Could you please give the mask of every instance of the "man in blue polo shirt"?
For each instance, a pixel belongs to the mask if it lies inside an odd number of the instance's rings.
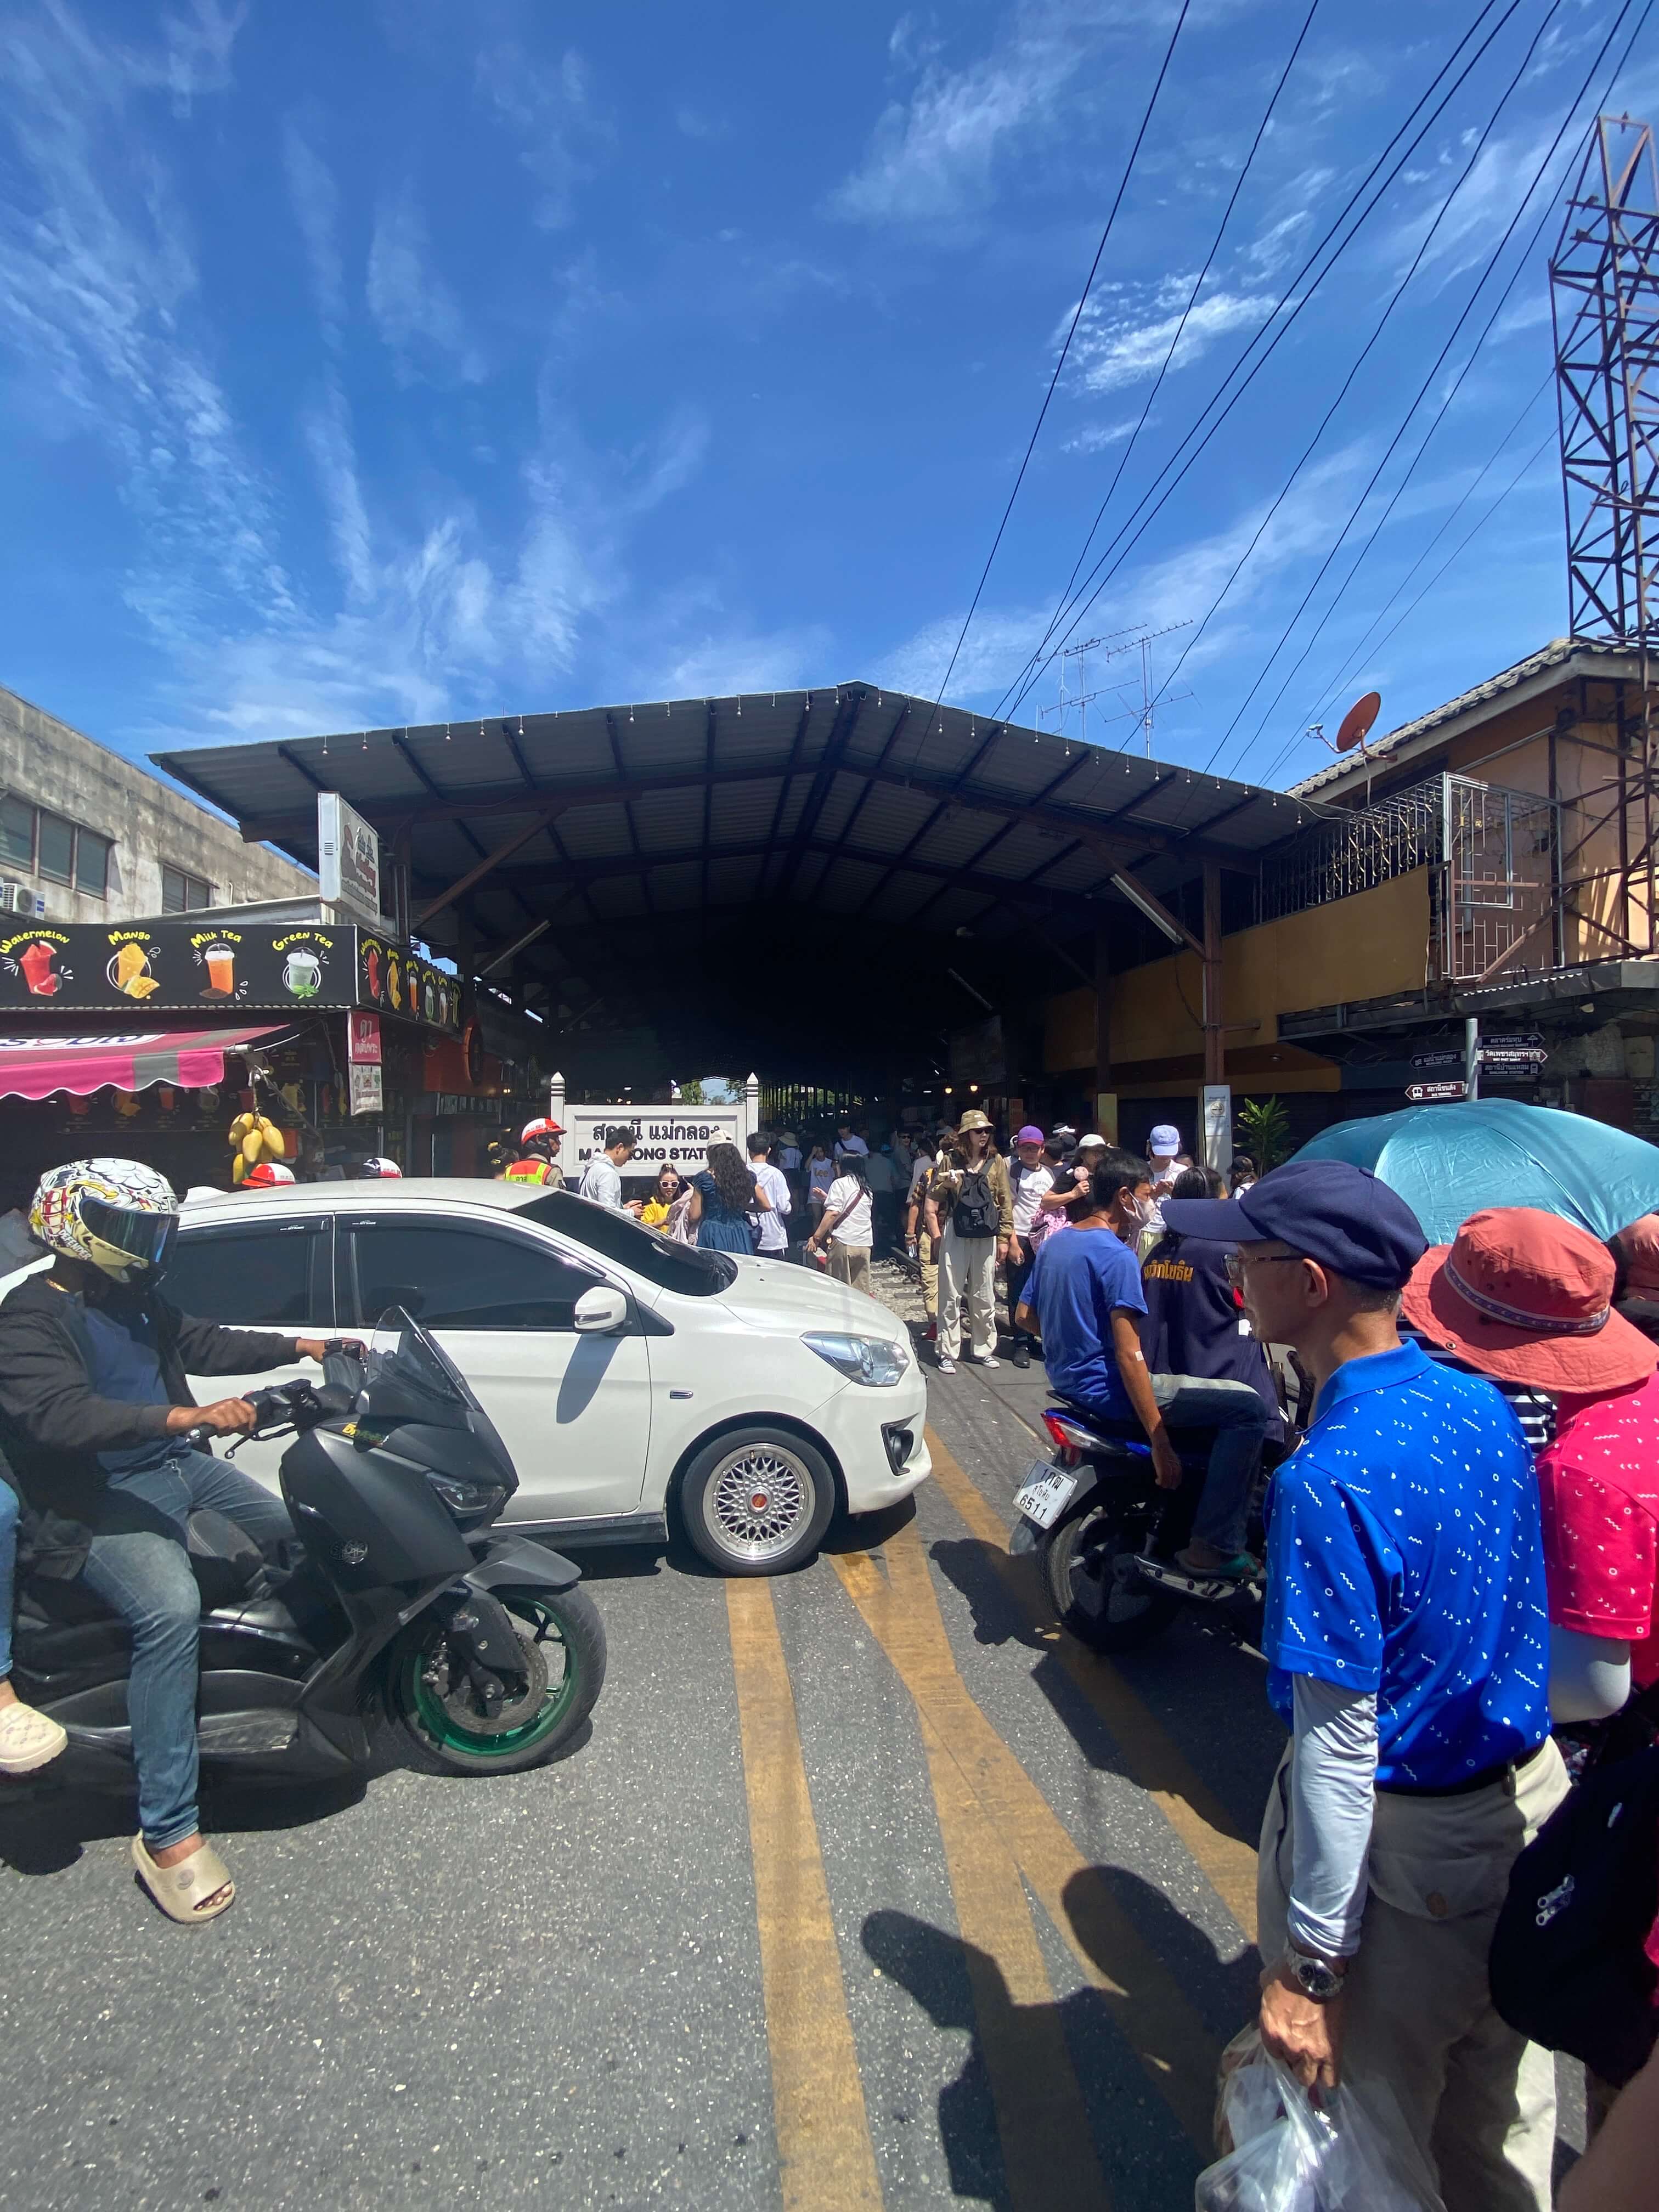
[[[1385,2081],[1435,2170],[1448,2212],[1549,2212],[1555,2109],[1553,2059],[1508,2028],[1492,2008],[1486,1960],[1514,1858],[1566,1792],[1565,1769],[1547,1732],[1548,1635],[1538,1495],[1528,1449],[1508,1404],[1484,1379],[1436,1364],[1397,1334],[1399,1295],[1426,1242],[1405,1201],[1364,1170],[1336,1162],[1291,1163],[1229,1200],[1166,1200],[1165,1222],[1177,1232],[1237,1241],[1236,1273],[1256,1334],[1292,1346],[1316,1383],[1314,1419],[1303,1443],[1276,1474],[1269,1503],[1266,1650],[1273,1702],[1293,1730],[1263,1822],[1258,1883],[1263,2043],[1310,2085]]]

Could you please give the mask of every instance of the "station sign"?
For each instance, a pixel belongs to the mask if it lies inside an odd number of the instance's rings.
[[[1414,1071],[1427,1071],[1445,1067],[1461,1067],[1464,1065],[1465,1054],[1461,1048],[1448,1048],[1425,1050],[1412,1055],[1410,1064]]]
[[[360,1007],[452,1030],[459,1029],[459,996],[456,979],[415,956],[408,947],[345,925],[216,922],[210,909],[179,917],[118,925],[36,922],[0,933],[0,1010],[134,1012],[266,1010],[295,1014],[313,1009]]]
[[[1407,1086],[1405,1096],[1412,1103],[1443,1103],[1462,1100],[1467,1096],[1467,1085],[1462,1079],[1425,1082]]]
[[[712,1142],[727,1141],[744,1152],[749,1134],[746,1103],[741,1097],[726,1105],[648,1105],[634,1109],[614,1104],[580,1105],[555,1109],[566,1128],[559,1161],[568,1185],[574,1188],[592,1158],[605,1150],[607,1133],[620,1127],[634,1129],[637,1147],[623,1171],[626,1176],[654,1178],[663,1165],[672,1165],[684,1176],[700,1172],[707,1164],[707,1149]]]

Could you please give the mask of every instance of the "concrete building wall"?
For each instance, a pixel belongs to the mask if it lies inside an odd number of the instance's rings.
[[[47,919],[63,922],[116,921],[162,912],[162,866],[166,863],[209,884],[211,905],[315,895],[315,878],[260,846],[245,844],[234,828],[147,771],[3,688],[0,688],[0,792],[112,841],[106,891],[102,896],[68,885],[0,853],[0,879],[21,884],[46,899]]]

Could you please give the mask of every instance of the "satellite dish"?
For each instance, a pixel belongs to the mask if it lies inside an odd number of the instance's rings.
[[[1345,753],[1358,745],[1363,748],[1364,740],[1380,713],[1382,701],[1379,692],[1372,691],[1364,696],[1351,707],[1341,723],[1335,741],[1335,750]]]

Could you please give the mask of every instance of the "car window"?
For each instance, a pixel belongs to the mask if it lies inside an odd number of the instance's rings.
[[[726,1253],[681,1244],[640,1224],[630,1216],[562,1190],[547,1194],[520,1208],[520,1217],[535,1221],[619,1263],[655,1285],[687,1296],[705,1297],[718,1294],[737,1279],[736,1265]]]
[[[369,1326],[388,1307],[399,1304],[427,1327],[506,1330],[574,1330],[574,1308],[580,1296],[605,1279],[529,1238],[451,1221],[370,1218],[351,1224],[361,1321]]]
[[[329,1319],[326,1297],[318,1267],[325,1254],[323,1218],[291,1222],[264,1221],[181,1229],[168,1263],[163,1284],[167,1299],[185,1316],[221,1324],[292,1327],[303,1323],[325,1324]]]

